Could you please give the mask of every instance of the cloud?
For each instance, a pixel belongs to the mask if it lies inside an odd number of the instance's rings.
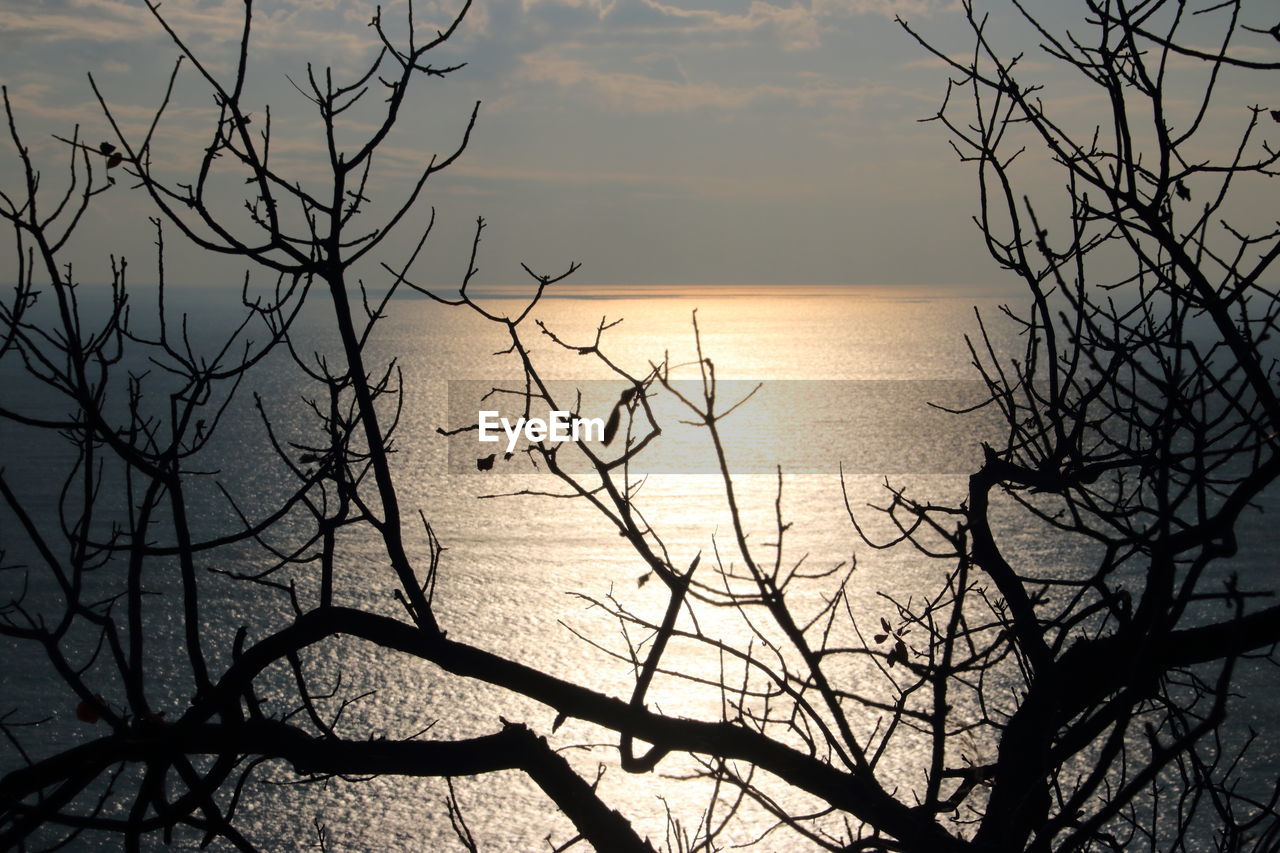
[[[7,32],[6,41],[17,39],[26,43],[51,44],[81,39],[99,44],[152,38],[157,31],[156,23],[142,5],[114,0],[63,0],[39,5],[26,4],[22,10],[0,10],[0,30]],[[199,31],[204,39],[223,40],[237,37],[243,14],[224,0],[220,5],[196,7],[190,5],[166,4],[165,17],[174,25]]]
[[[754,0],[743,10],[737,3],[731,12],[710,8],[691,8],[659,0],[523,0],[520,6],[522,29],[537,33],[541,41],[579,37],[586,32],[612,42],[632,42],[646,39],[668,43],[673,40],[710,39],[713,43],[763,37],[771,39],[787,49],[807,49],[819,46],[818,25],[811,11],[799,3],[785,6]]]
[[[819,16],[834,16],[876,14],[888,17],[914,15],[928,15],[944,11],[957,11],[961,4],[955,0],[813,0],[813,13]]]
[[[450,169],[450,194],[486,195],[490,185],[505,186],[523,183],[532,183],[548,187],[586,189],[613,188],[634,198],[766,200],[792,199],[803,200],[821,197],[828,191],[826,186],[769,176],[752,175],[750,180],[735,176],[665,172],[591,171],[517,168],[489,165],[476,165],[464,160]]]
[[[723,12],[711,9],[691,9],[653,0],[614,0],[601,16],[604,22],[611,25],[655,33],[663,31],[680,31],[687,35],[740,37],[747,34],[766,33],[774,37],[787,49],[807,49],[819,46],[818,24],[812,13],[802,5],[780,6],[758,0],[754,0],[745,12]]]
[[[0,9],[0,31],[5,48],[38,52],[52,50],[65,51],[70,43],[81,42],[100,50],[129,43],[151,43],[165,38],[161,27],[143,4],[121,0],[59,0],[40,4],[25,4],[21,10]],[[338,59],[357,59],[371,55],[378,47],[372,33],[343,19],[357,13],[364,25],[372,18],[372,5],[362,1],[328,10],[321,4],[301,3],[294,1],[254,10],[253,37],[260,44],[271,46],[272,53],[289,52]],[[238,47],[244,23],[244,3],[240,0],[195,3],[172,0],[161,7],[162,18],[202,57]],[[209,56],[211,64],[219,57]]]
[[[521,78],[528,81],[547,82],[561,89],[573,91],[575,103],[593,103],[596,107],[621,114],[642,115],[688,112],[705,109],[732,111],[767,103],[782,104],[840,112],[858,110],[869,93],[881,90],[881,86],[848,86],[831,82],[817,75],[795,75],[781,82],[742,86],[725,85],[717,82],[692,82],[678,65],[679,74],[652,74],[606,69],[582,60],[565,57],[555,51],[545,50],[525,57]]]
[[[687,84],[689,79],[687,73],[677,57],[670,53],[657,53],[634,57],[634,62],[643,72],[646,77],[656,80],[662,80],[679,84]]]

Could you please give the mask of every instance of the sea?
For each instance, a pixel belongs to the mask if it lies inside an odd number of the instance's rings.
[[[653,411],[663,430],[619,477],[636,489],[635,503],[677,567],[700,561],[700,578],[741,570],[725,472],[754,558],[798,568],[788,598],[798,614],[816,614],[837,581],[847,577],[849,604],[838,638],[866,642],[940,589],[953,565],[895,540],[903,517],[885,512],[897,493],[942,506],[958,502],[987,442],[999,445],[1008,429],[991,410],[965,411],[984,397],[974,353],[1020,360],[1025,341],[1002,307],[1022,308],[1017,292],[969,286],[601,287],[568,284],[551,289],[520,325],[521,341],[565,412],[605,419],[629,382],[664,370],[674,389],[699,405],[707,362],[713,365],[726,457],[723,471],[695,411],[653,381]],[[522,375],[507,328],[469,309],[396,294],[369,338],[367,361],[401,400],[383,411],[395,423],[393,464],[411,555],[425,567],[433,538],[441,545],[433,602],[448,636],[625,699],[634,684],[633,656],[650,638],[616,614],[658,618],[666,592],[605,517],[525,454],[474,440],[480,411],[523,414]],[[458,738],[494,733],[507,719],[541,733],[655,844],[687,850],[712,795],[693,760],[672,755],[649,774],[630,776],[618,767],[617,735],[574,719],[557,726],[555,710],[366,644],[344,641],[314,645],[301,658],[318,707],[344,736],[356,738]],[[238,796],[238,825],[261,849],[464,850],[459,831],[483,850],[552,850],[572,839],[575,831],[528,778],[514,770],[451,781],[411,777],[299,779],[283,761],[255,766]],[[216,437],[187,467],[204,474],[191,494],[198,534],[215,536],[259,515],[287,494],[295,476],[271,446],[280,447],[299,470],[320,439],[314,411],[329,401],[282,350],[265,360],[229,396],[218,391],[203,412]],[[289,583],[304,604],[317,593],[314,564],[287,567],[269,576],[275,588],[243,579],[306,540],[306,518],[294,512],[257,540],[200,553],[206,645],[215,670],[226,665],[237,629],[258,640],[290,618]],[[102,734],[76,716],[76,699],[38,655],[11,642],[0,646],[0,715],[18,740],[33,759]],[[173,358],[212,359],[240,312],[238,287],[168,293],[166,332],[174,342],[185,326],[192,348],[116,364],[110,408],[124,419],[131,372],[162,416]],[[70,457],[61,438],[0,422],[4,477],[39,524],[56,526]],[[179,717],[189,697],[174,567],[160,565],[146,576],[150,687],[156,710]],[[647,702],[664,713],[718,721],[724,705],[718,683],[743,678],[742,668],[694,644],[676,642],[667,656],[656,680]],[[1258,732],[1246,766],[1253,781],[1277,779],[1280,751],[1269,708],[1280,693],[1265,668],[1244,666],[1226,738],[1233,749]],[[334,601],[396,615],[395,579],[376,541],[353,530],[342,532]],[[1001,544],[1017,566],[1080,577],[1097,554],[1028,522],[1012,502],[995,506]],[[801,813],[818,804],[761,777],[767,803],[747,802],[721,842],[777,850],[821,849],[777,824],[770,807]],[[56,613],[56,595],[11,512],[3,514],[2,599],[24,599],[29,611]],[[307,368],[321,372],[337,358],[330,312],[315,292],[293,327],[293,351]],[[1272,577],[1274,509],[1264,505],[1244,518],[1241,554],[1230,567],[1250,583]],[[924,780],[923,739],[903,731],[886,749],[877,772],[905,801]],[[0,362],[4,407],[54,414],[67,404],[31,381],[12,354]],[[730,609],[704,607],[698,625],[707,634],[755,650],[771,634]],[[893,697],[898,672],[853,668],[835,672],[850,693]],[[68,654],[118,704],[92,635],[72,632]],[[286,714],[294,676],[283,667],[265,672],[258,685],[267,711]],[[126,517],[119,471],[102,470],[102,530]],[[140,287],[132,296],[131,317],[141,337],[158,334],[156,290]],[[527,304],[517,292],[477,300],[492,315],[518,317]],[[883,712],[854,714],[855,731],[874,743],[883,735]],[[172,838],[149,837],[150,847],[199,848],[201,833],[180,829]],[[651,431],[638,413],[605,455]],[[100,311],[104,292],[83,289],[87,326]],[[118,841],[81,835],[73,849],[118,849]],[[12,742],[0,747],[0,769],[22,761]],[[239,340],[260,346],[266,332],[251,325]],[[109,596],[112,568],[90,582]],[[137,769],[125,769],[114,785],[128,791]],[[588,479],[584,465],[565,458],[567,472]],[[990,746],[973,739],[973,761]],[[50,827],[50,842],[69,831]]]

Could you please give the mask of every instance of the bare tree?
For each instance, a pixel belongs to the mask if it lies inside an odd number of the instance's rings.
[[[2,201],[19,246],[16,286],[4,309],[3,355],[52,394],[32,411],[6,406],[4,416],[21,425],[56,433],[67,441],[74,461],[53,513],[31,508],[5,478],[0,487],[15,524],[6,528],[41,565],[8,564],[11,596],[3,610],[3,634],[44,655],[71,693],[79,720],[107,726],[108,735],[53,754],[21,745],[29,708],[6,711],[3,729],[25,764],[4,777],[0,847],[60,844],[87,829],[121,833],[132,850],[147,836],[187,824],[242,849],[254,849],[234,821],[241,789],[264,757],[287,757],[306,775],[365,774],[412,768],[411,774],[449,777],[523,766],[587,835],[626,845],[628,825],[603,807],[566,762],[521,725],[466,742],[342,740],[333,728],[352,698],[324,717],[299,652],[334,635],[351,634],[429,658],[448,650],[430,603],[439,547],[429,535],[424,566],[411,561],[389,457],[399,409],[400,379],[394,366],[366,366],[365,347],[395,288],[374,301],[348,272],[415,209],[428,179],[454,162],[467,144],[477,114],[465,122],[455,151],[429,161],[378,225],[367,226],[367,185],[374,157],[402,113],[412,82],[457,70],[430,64],[434,50],[452,36],[470,7],[465,3],[449,26],[423,40],[411,17],[407,45],[393,44],[379,14],[372,23],[382,49],[356,81],[341,86],[310,68],[303,91],[324,123],[329,180],[317,189],[282,174],[271,164],[272,114],[251,115],[245,103],[253,4],[246,4],[243,33],[230,79],[223,80],[150,3],[148,8],[180,52],[162,104],[142,138],[127,135],[95,84],[94,89],[118,141],[91,145],[72,134],[68,186],[52,197],[24,146],[5,92],[10,134],[22,164],[25,186]],[[82,289],[60,257],[87,207],[124,172],[157,206],[159,323],[131,324],[125,260],[113,258],[109,304],[82,309]],[[244,505],[244,490],[226,486],[208,470],[242,449],[216,443],[220,425],[247,373],[285,357],[313,382],[312,428],[305,437],[280,435],[269,401],[254,395],[269,454],[293,482],[275,505]],[[164,224],[206,251],[245,259],[277,277],[266,296],[253,296],[246,276],[241,320],[211,352],[201,333],[165,310]],[[171,183],[155,170],[154,138],[183,64],[191,65],[213,93],[217,115],[193,179]],[[334,588],[347,529],[364,527],[377,537],[408,621],[338,606],[346,597]],[[197,568],[196,559],[229,552],[227,578],[278,592],[281,606],[265,635],[250,643],[246,625],[225,636],[209,627],[202,600],[216,580]],[[301,350],[292,326],[305,301],[326,300],[337,358]],[[284,713],[265,713],[253,682],[272,666],[291,672],[297,695]],[[337,136],[347,112],[376,97],[380,114],[361,143],[345,148]],[[193,496],[211,487],[224,494],[231,523],[212,530],[191,512]],[[156,682],[154,672],[176,644],[186,659],[186,685]],[[218,208],[218,188],[242,182],[249,188],[239,219]],[[468,648],[453,665],[486,669],[504,664]],[[187,696],[177,720],[161,711],[176,695]],[[183,628],[175,639],[158,628],[171,617]]]
[[[1107,112],[1079,138],[1052,116],[967,3],[974,50],[967,60],[928,45],[955,75],[937,118],[980,178],[978,226],[993,257],[1028,287],[1029,307],[1007,311],[1026,348],[1010,358],[983,331],[972,343],[973,360],[1006,427],[956,505],[922,502],[891,485],[880,513],[897,535],[878,541],[863,509],[848,503],[851,524],[875,548],[913,548],[939,568],[937,585],[874,614],[857,612],[850,566],[810,568],[788,549],[780,471],[776,519],[765,544],[750,536],[720,425],[744,400],[723,400],[711,358],[631,372],[610,357],[604,320],[591,340],[575,341],[533,320],[539,298],[565,276],[533,273],[529,302],[509,317],[469,294],[483,222],[457,295],[437,294],[411,282],[414,259],[384,264],[392,286],[376,301],[349,275],[415,207],[427,181],[465,148],[429,163],[379,226],[361,225],[371,161],[397,119],[413,79],[450,72],[428,58],[462,21],[422,43],[394,44],[375,18],[383,49],[366,74],[346,87],[314,73],[303,88],[326,126],[329,184],[315,192],[269,166],[269,114],[254,128],[244,102],[251,7],[233,78],[224,82],[151,10],[214,93],[219,113],[195,179],[171,184],[153,170],[152,134],[94,146],[69,136],[71,189],[48,200],[8,110],[27,185],[3,204],[20,246],[17,286],[5,307],[1,358],[19,362],[58,404],[3,414],[28,429],[58,433],[75,460],[53,513],[35,510],[0,476],[15,552],[33,555],[31,568],[9,565],[3,634],[47,658],[84,721],[105,733],[66,749],[42,741],[27,708],[4,712],[0,725],[20,763],[0,780],[0,846],[54,846],[85,831],[120,833],[131,848],[185,825],[244,850],[256,847],[236,820],[245,784],[262,765],[286,760],[300,776],[471,776],[508,768],[525,771],[597,850],[651,848],[546,739],[521,722],[469,740],[349,737],[337,720],[358,697],[313,686],[302,652],[351,637],[553,709],[613,733],[619,765],[630,774],[689,765],[707,805],[696,827],[672,821],[668,847],[719,850],[753,814],[763,847],[798,844],[833,850],[1276,850],[1278,786],[1246,773],[1256,760],[1225,729],[1242,668],[1271,662],[1280,616],[1256,577],[1230,573],[1245,522],[1280,472],[1280,405],[1268,343],[1280,310],[1269,272],[1280,247],[1274,221],[1234,221],[1229,203],[1246,186],[1275,177],[1278,154],[1264,139],[1278,112],[1241,106],[1239,133],[1221,160],[1201,154],[1225,74],[1271,75],[1280,65],[1235,47],[1246,36],[1274,49],[1278,31],[1239,3],[1089,2],[1085,32],[1058,36],[1016,4],[1049,55],[1104,93]],[[525,378],[509,395],[524,409],[580,410],[548,381],[532,342],[541,339],[590,359],[618,378],[617,420],[605,445],[532,442],[521,449],[562,483],[556,497],[591,505],[666,591],[656,617],[611,594],[590,599],[618,621],[620,642],[589,640],[635,670],[631,695],[618,698],[479,648],[436,615],[434,590],[442,549],[429,524],[411,534],[390,460],[402,389],[397,368],[366,363],[371,331],[398,290],[419,289],[503,329]],[[278,277],[270,299],[244,297],[244,322],[207,356],[162,306],[154,330],[131,326],[123,260],[115,262],[110,310],[89,316],[60,253],[103,184],[104,169],[127,173],[154,201],[161,221],[207,250],[245,259]],[[662,432],[651,400],[660,393],[677,396],[711,439],[731,523],[729,540],[687,562],[647,519],[635,469]],[[293,484],[269,505],[247,505],[201,469],[244,377],[266,368],[286,356],[314,386],[310,433],[285,435],[267,400],[255,400],[272,458]],[[350,535],[375,541],[400,611],[367,606],[343,584]],[[202,597],[222,583],[256,584],[269,593],[255,628],[209,628]],[[1063,202],[1040,207],[1016,189],[1020,163],[1041,150],[1065,178]],[[672,685],[716,697],[719,716],[691,720],[650,710],[649,696]],[[338,144],[338,123],[372,89],[385,95],[380,124],[354,150]],[[337,358],[304,350],[294,322],[306,300],[325,301]],[[234,223],[208,200],[223,157],[249,189],[246,220]],[[1050,566],[1019,552],[999,533],[1011,518],[1062,555]],[[219,487],[229,509],[214,530],[191,514],[192,495]],[[1191,110],[1170,81],[1179,62],[1205,70]],[[189,684],[158,684],[147,674],[178,647]],[[1183,37],[1190,17],[1221,25],[1216,49]],[[477,846],[450,783],[447,812],[463,847]],[[231,553],[234,567],[213,575],[197,570],[196,555]],[[262,701],[265,685],[290,689],[286,707]],[[138,352],[163,369],[163,380],[141,375]],[[179,627],[176,645],[156,627],[168,612]],[[682,369],[695,371],[697,393],[674,381]]]

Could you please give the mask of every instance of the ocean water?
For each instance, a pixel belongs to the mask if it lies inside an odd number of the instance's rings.
[[[957,500],[986,440],[1000,441],[1000,424],[985,416],[944,416],[927,402],[959,406],[979,392],[963,335],[976,332],[975,308],[993,323],[993,347],[1008,354],[1021,345],[1013,330],[995,320],[1007,296],[956,287],[761,289],[746,288],[576,292],[542,301],[532,317],[577,347],[593,343],[598,326],[622,319],[604,334],[602,348],[616,365],[640,377],[665,357],[685,382],[696,377],[693,314],[728,403],[761,389],[724,423],[742,517],[761,554],[772,556],[778,506],[787,522],[784,558],[811,568],[852,567],[851,612],[867,628],[895,615],[892,602],[934,593],[950,567],[907,548],[869,549],[850,524],[845,497],[872,537],[892,538],[893,525],[872,507],[887,501],[886,482],[938,503]],[[404,389],[393,460],[404,514],[415,526],[419,510],[444,547],[434,602],[448,635],[625,699],[634,683],[626,635],[600,602],[656,618],[666,603],[660,583],[640,583],[647,569],[600,515],[582,502],[521,493],[550,491],[556,482],[518,457],[481,472],[473,463],[486,449],[437,431],[466,425],[486,403],[483,394],[520,376],[501,328],[461,310],[407,297],[393,300],[371,341],[369,362],[395,364],[394,383]],[[335,642],[308,649],[302,661],[316,688],[335,688],[319,706],[341,716],[340,734],[401,738],[428,728],[433,738],[493,734],[507,718],[546,734],[587,779],[605,768],[598,786],[605,800],[658,843],[677,825],[692,830],[707,802],[706,786],[678,779],[694,767],[686,759],[668,758],[655,773],[633,778],[617,768],[615,735],[571,719],[552,734],[554,711],[358,642]],[[441,780],[393,778],[300,783],[283,763],[255,770],[239,806],[245,834],[269,850],[317,845],[320,826],[330,850],[421,850],[457,848]],[[259,392],[277,442],[300,449],[316,438],[307,403],[316,393],[286,361],[267,361],[231,401],[206,456],[192,461],[221,485],[193,493],[200,529],[213,535],[287,492],[291,474],[270,453],[270,438],[248,392]],[[662,463],[633,474],[644,482],[638,503],[677,564],[735,558],[724,486],[696,429],[680,426],[680,407],[668,398],[663,409]],[[260,541],[203,553],[200,558],[210,659],[225,666],[235,631],[245,625],[252,641],[289,618],[286,595],[219,575],[262,565],[265,548],[287,550],[307,534],[304,519],[290,517]],[[481,849],[537,850],[569,840],[574,831],[523,773],[507,772],[455,782],[463,814]],[[35,733],[32,751],[89,740],[95,731],[75,719],[72,695],[37,661],[14,667],[19,652],[6,645],[2,708],[36,709],[49,718]],[[149,575],[148,639],[157,651],[150,678],[158,708],[179,716],[187,689],[173,573]],[[595,360],[558,346],[530,324],[525,333],[533,358],[574,410],[604,415],[622,384]],[[38,516],[54,514],[66,455],[58,443],[3,424],[4,475]],[[373,541],[344,533],[335,601],[395,614],[394,578]],[[1017,522],[1012,507],[1001,507],[1006,548],[1026,564],[1067,573],[1088,567],[1089,552]],[[648,703],[672,714],[718,720],[722,697],[711,686],[659,677]],[[885,754],[880,773],[906,789],[922,780],[918,741],[908,737]],[[773,821],[759,808],[746,808],[732,841],[765,837],[764,849],[811,849],[795,835],[767,834]],[[318,308],[303,315],[294,337],[300,352],[333,352],[325,312]],[[1271,539],[1259,516],[1247,517],[1241,566],[1265,573]],[[207,337],[229,316],[219,293],[181,294]],[[1260,721],[1271,682],[1246,673],[1239,729]],[[666,660],[715,681],[720,660],[677,642]],[[3,375],[6,405],[54,406],[9,367]],[[265,673],[261,686],[269,707],[283,710],[293,679],[284,669]],[[742,638],[747,628],[732,612],[707,611],[702,629],[719,637]],[[795,591],[797,611],[816,611],[830,580]],[[7,562],[32,564],[6,515]],[[1276,776],[1274,741],[1263,738],[1258,772]],[[412,556],[424,564],[428,542],[419,525],[409,530]],[[317,583],[304,567],[287,572],[305,598]],[[812,807],[803,797],[778,791],[779,802],[792,809]],[[517,311],[515,300],[492,299],[484,304],[497,313]],[[856,721],[870,735],[878,721],[870,713]],[[175,845],[196,847],[199,835],[178,835]],[[849,670],[851,683],[870,676]]]

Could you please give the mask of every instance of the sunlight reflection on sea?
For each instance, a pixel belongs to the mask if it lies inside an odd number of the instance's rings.
[[[458,309],[398,298],[372,340],[371,365],[396,359],[405,392],[394,460],[405,517],[414,525],[420,509],[445,547],[435,602],[448,635],[625,699],[630,695],[632,672],[618,624],[588,602],[612,597],[633,611],[655,619],[666,602],[660,584],[640,585],[646,568],[602,517],[580,501],[484,495],[552,485],[546,477],[497,466],[492,472],[453,470],[439,428],[450,426],[450,382],[518,377],[513,357],[491,355],[509,346],[501,328]],[[976,331],[973,308],[994,319],[1002,298],[955,288],[855,288],[772,291],[706,288],[686,295],[637,291],[544,300],[535,313],[562,341],[590,345],[603,318],[625,321],[607,332],[601,346],[615,363],[637,376],[665,355],[673,365],[696,359],[691,314],[696,307],[702,348],[722,379],[795,384],[821,396],[833,381],[960,384],[975,379],[963,335]],[[846,513],[839,472],[843,463],[850,504],[873,537],[892,538],[892,526],[867,506],[885,502],[885,481],[937,502],[959,499],[966,482],[956,459],[978,461],[989,420],[945,434],[906,436],[914,424],[899,417],[884,425],[886,443],[911,438],[930,455],[916,469],[878,468],[874,454],[852,459],[855,449],[766,429],[770,410],[747,405],[731,432],[757,473],[790,460],[782,472],[785,564],[803,560],[807,569],[856,566],[850,588],[852,616],[868,628],[893,615],[892,601],[933,592],[949,567],[907,549],[871,550],[858,539]],[[260,775],[281,784],[252,784],[244,797],[249,836],[271,850],[312,844],[322,823],[332,850],[445,850],[455,845],[439,781],[395,778],[299,785],[283,765]],[[549,735],[555,712],[481,684],[445,676],[427,665],[357,643],[341,641],[306,651],[303,662],[319,686],[341,682],[341,697],[374,693],[345,709],[340,733],[401,738],[430,727],[432,737],[492,734],[506,717]],[[584,776],[595,779],[598,762],[609,766],[599,786],[608,804],[635,818],[641,833],[662,840],[668,814],[692,828],[706,804],[704,788],[670,779],[625,776],[616,764],[616,735],[571,720],[550,737]],[[679,566],[701,554],[708,574],[717,550],[726,564],[736,558],[722,481],[709,473],[652,475],[645,484],[640,505]],[[546,850],[546,836],[565,842],[574,832],[524,775],[513,772],[459,782],[459,797],[481,849]],[[246,393],[229,412],[223,442],[210,451],[230,494],[245,507],[262,506],[290,487],[286,470],[262,461],[267,439]],[[284,597],[264,608],[264,590],[211,575],[204,596],[214,655],[222,654],[240,624],[259,638],[288,613]],[[373,541],[345,537],[339,601],[395,615],[394,578]],[[292,372],[269,367],[253,384],[281,440],[304,444],[314,429],[300,400],[312,394]],[[779,480],[774,472],[735,475],[734,484],[753,545],[772,560]],[[722,699],[715,689],[659,677],[648,702],[667,713],[716,720]],[[612,378],[593,360],[557,346],[530,328],[526,333],[545,377],[569,382]],[[1069,574],[1086,556],[1033,529],[1005,529],[1009,548],[1035,564]],[[923,776],[911,743],[886,753],[879,772],[905,792]],[[718,681],[720,660],[677,641],[666,658],[670,664]],[[835,673],[851,691],[888,694],[882,672],[851,664]],[[203,497],[201,523],[211,531],[237,520],[227,503],[211,488]],[[44,695],[52,682],[38,667],[4,676],[7,690]],[[701,627],[716,636],[741,638],[746,628],[730,610],[708,614]],[[301,349],[333,350],[318,310],[300,331]],[[793,604],[801,615],[817,610],[832,580],[796,590]],[[234,570],[255,554],[248,545],[222,551],[200,567]],[[68,711],[52,722],[53,741],[75,742],[88,736]],[[180,714],[185,682],[157,670],[152,678]],[[180,624],[159,618],[147,628],[179,648]],[[757,809],[733,839],[750,840],[771,823]],[[33,452],[11,470],[57,469],[56,459]],[[284,702],[292,680],[283,669],[270,675],[279,689],[267,699]],[[420,527],[412,530],[413,557],[426,564],[426,542]],[[688,772],[690,761],[671,758],[659,766],[658,775]],[[855,718],[855,731],[868,736],[877,726],[875,714]],[[998,326],[1000,350],[1016,344],[1005,326]],[[172,595],[173,579],[155,578],[155,591]],[[782,796],[788,808],[811,806],[796,795]],[[491,300],[489,310],[515,310],[515,302]],[[304,533],[300,528],[274,536],[275,545]],[[835,417],[811,429],[841,430]],[[765,849],[782,849],[782,836],[772,836]],[[804,412],[790,411],[790,423],[805,423]],[[614,744],[588,753],[575,745]],[[841,641],[863,643],[847,629]]]
[[[406,504],[422,508],[446,548],[438,597],[443,623],[453,635],[625,698],[633,685],[631,666],[575,636],[570,629],[621,656],[627,648],[617,624],[575,593],[599,600],[611,595],[633,611],[656,619],[666,601],[659,584],[639,585],[646,568],[602,518],[580,502],[527,497],[478,500],[480,495],[531,488],[529,474],[451,471],[436,427],[460,425],[447,422],[448,380],[516,377],[511,358],[479,356],[506,348],[502,330],[427,302],[401,301],[374,344],[401,357],[407,397],[400,435],[401,486]],[[972,298],[960,293],[910,288],[778,293],[703,293],[683,298],[547,299],[536,315],[566,343],[591,344],[598,324],[624,319],[602,342],[611,360],[640,377],[652,362],[688,363],[697,358],[691,313],[696,307],[703,354],[715,362],[718,378],[780,383],[790,380],[973,381],[962,331],[974,329]],[[812,569],[859,564],[853,585],[856,615],[867,627],[894,613],[886,595],[904,600],[934,585],[946,569],[905,551],[871,553],[859,543],[845,511],[839,477],[840,457],[807,459],[801,474],[783,473],[783,513],[790,524],[784,558]],[[676,565],[687,565],[700,551],[708,562],[717,547],[726,563],[735,560],[723,485],[717,477],[701,473],[652,475],[641,492],[645,515],[667,544]],[[551,830],[560,841],[572,834],[529,783],[515,774],[499,783],[478,779],[464,786],[476,836],[501,849],[534,849]],[[611,765],[600,785],[608,803],[628,814],[655,840],[664,836],[667,806],[689,828],[705,807],[706,787],[626,777],[616,766],[616,749],[567,755],[591,779],[599,760]],[[441,735],[477,735],[495,730],[498,713],[512,720],[514,703],[496,691],[433,676],[425,667],[412,694],[432,697],[420,707]],[[883,502],[885,476],[936,499],[955,498],[965,482],[960,476],[860,465],[845,479],[854,507]],[[737,474],[733,482],[753,542],[772,559],[776,474]],[[680,716],[719,719],[720,695],[711,688],[660,677],[649,695],[650,706]],[[740,413],[739,440],[751,443],[757,473],[795,454],[787,435],[768,432],[768,414],[748,404]],[[590,360],[531,334],[534,357],[548,379],[591,380],[609,376]],[[667,652],[669,665],[715,680],[720,661],[679,641]],[[555,744],[616,743],[616,736],[571,720],[552,738]],[[731,611],[704,615],[703,631],[740,640],[747,629]],[[919,781],[911,754],[891,750],[880,767],[887,778]],[[794,605],[801,615],[816,611],[830,583],[796,590]],[[771,825],[758,811],[734,837],[746,841]],[[534,706],[522,718],[545,734],[554,712]],[[850,672],[859,690],[881,691],[878,673]],[[979,435],[962,447],[933,447],[935,453],[978,455]],[[658,770],[670,774],[689,772],[693,763],[670,758]],[[893,533],[868,510],[858,514],[885,538]],[[354,824],[330,812],[334,832],[352,833]],[[781,793],[781,802],[796,808],[812,807],[800,795]],[[387,825],[414,819],[411,797],[400,819],[388,814]],[[869,736],[877,721],[868,715],[856,721]],[[488,307],[516,311],[516,303],[488,302]],[[375,836],[355,835],[349,841],[356,848]],[[982,310],[993,315],[998,299],[987,298]],[[825,448],[796,436],[817,454]]]

